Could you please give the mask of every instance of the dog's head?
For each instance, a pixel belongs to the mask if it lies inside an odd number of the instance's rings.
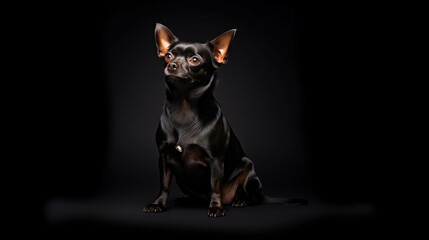
[[[165,59],[165,68],[164,70],[166,82],[180,88],[190,88],[205,85],[210,81],[215,70],[227,62],[230,46],[235,34],[236,29],[230,30],[220,35],[214,39],[205,43],[191,42],[181,42],[168,28],[161,24],[157,23],[155,30],[156,45],[159,57]]]

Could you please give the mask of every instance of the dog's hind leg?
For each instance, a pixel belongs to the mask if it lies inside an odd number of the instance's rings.
[[[244,207],[250,204],[257,204],[261,202],[263,198],[262,191],[262,185],[260,180],[257,176],[254,170],[253,164],[250,160],[246,158],[249,163],[243,171],[238,178],[238,184],[232,204],[233,207]]]

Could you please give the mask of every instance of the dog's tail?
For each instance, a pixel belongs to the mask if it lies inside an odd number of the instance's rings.
[[[262,203],[265,204],[292,204],[300,206],[309,204],[307,203],[309,202],[305,199],[293,199],[277,197],[272,197],[264,195],[262,199]]]

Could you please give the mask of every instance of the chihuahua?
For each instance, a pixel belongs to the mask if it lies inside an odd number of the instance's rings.
[[[155,37],[158,56],[165,61],[164,69],[166,89],[166,100],[156,134],[156,141],[159,153],[160,191],[155,201],[144,208],[145,212],[152,213],[161,212],[166,209],[172,176],[174,175],[179,188],[188,196],[205,200],[208,204],[208,217],[218,217],[226,215],[223,205],[230,204],[234,207],[243,207],[251,204],[266,203],[297,203],[304,204],[304,200],[265,197],[262,193],[262,184],[255,172],[253,162],[246,156],[241,145],[229,124],[222,113],[221,108],[213,95],[216,84],[215,70],[227,63],[232,41],[237,29],[232,29],[205,43],[180,41],[168,28],[161,24],[157,23],[155,29]]]

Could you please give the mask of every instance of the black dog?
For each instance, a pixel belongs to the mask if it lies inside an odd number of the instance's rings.
[[[216,85],[215,70],[227,62],[228,55],[236,30],[232,29],[222,34],[213,40],[205,43],[183,42],[178,40],[167,27],[157,23],[155,30],[156,44],[158,51],[158,56],[165,59],[166,102],[160,120],[156,135],[156,140],[160,154],[159,165],[161,185],[159,196],[155,201],[144,208],[144,212],[160,212],[165,209],[173,173],[180,188],[185,194],[205,200],[209,203],[208,216],[213,217],[224,216],[223,204],[230,204],[234,207],[243,207],[249,204],[268,202],[268,198],[263,196],[261,182],[255,173],[252,161],[245,154],[237,138],[222,113],[220,106],[213,96],[213,92]],[[277,199],[270,202],[287,203],[305,203],[301,201],[289,199]]]

